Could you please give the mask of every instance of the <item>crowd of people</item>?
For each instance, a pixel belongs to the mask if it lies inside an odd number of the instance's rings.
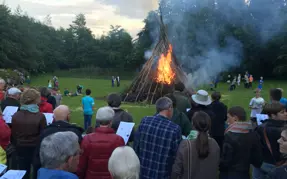
[[[98,109],[95,115],[96,125],[91,127],[91,122],[95,109],[95,103],[91,95],[92,91],[87,89],[82,101],[85,129],[71,123],[71,110],[55,98],[51,89],[44,87],[39,89],[29,88],[22,90],[13,87],[4,92],[5,81],[0,79],[0,91],[5,94],[1,102],[2,112],[8,106],[16,106],[20,108],[12,117],[11,123],[7,124],[0,116],[0,163],[7,164],[9,169],[28,171],[23,178],[54,179],[62,178],[69,179],[189,179],[249,179],[280,179],[287,178],[287,123],[286,100],[283,96],[283,89],[270,89],[270,102],[266,102],[260,95],[260,90],[256,90],[255,97],[251,99],[249,106],[251,110],[250,118],[243,107],[235,106],[228,109],[226,105],[221,102],[221,93],[213,92],[210,96],[206,90],[200,90],[193,94],[185,93],[183,84],[175,84],[175,91],[157,100],[155,104],[156,112],[153,116],[147,116],[143,118],[137,128],[132,131],[127,144],[122,137],[116,134],[121,122],[133,122],[133,116],[121,108],[121,96],[115,93],[111,94],[107,97],[107,105]],[[53,113],[54,117],[52,124],[48,125],[44,113]],[[268,119],[259,122],[255,119],[257,114],[266,114]]]

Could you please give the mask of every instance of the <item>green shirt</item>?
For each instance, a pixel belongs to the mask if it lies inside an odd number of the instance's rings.
[[[176,100],[176,108],[181,112],[185,113],[188,111],[185,111],[189,108],[191,108],[191,107],[188,97],[187,97],[182,93],[178,91],[174,92],[173,94]]]
[[[189,135],[192,128],[192,125],[185,113],[181,112],[177,109],[175,108],[173,112],[173,116],[171,120],[171,121],[180,126],[182,131],[182,135],[187,136]]]

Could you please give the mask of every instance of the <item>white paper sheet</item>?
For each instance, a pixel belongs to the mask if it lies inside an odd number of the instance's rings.
[[[7,166],[3,164],[0,164],[0,174],[2,174],[6,172]]]
[[[186,112],[188,112],[192,109],[190,108],[188,108],[187,107]]]
[[[54,118],[54,114],[52,113],[42,113],[45,115],[47,124],[48,125],[52,124]]]
[[[268,115],[262,114],[256,114],[257,122],[258,125],[261,125],[263,123],[260,121],[263,121],[269,118]]]
[[[132,131],[135,124],[136,123],[124,122],[120,122],[120,125],[119,126],[116,134],[120,136],[124,139],[125,144],[127,144],[128,141],[130,137]]]
[[[12,106],[8,106],[4,109],[3,114],[3,118],[6,122],[7,123],[11,123],[12,121],[12,116],[18,111],[18,107]]]
[[[0,179],[22,179],[26,172],[25,170],[10,170],[4,174]]]

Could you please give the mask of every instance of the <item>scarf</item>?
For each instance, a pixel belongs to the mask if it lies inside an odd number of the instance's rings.
[[[39,111],[39,106],[35,104],[30,104],[28,105],[22,105],[20,108],[20,110],[23,110],[28,111],[32,113],[38,113]]]
[[[196,139],[198,135],[198,131],[194,130],[191,130],[189,136],[188,134],[187,139],[192,140]]]
[[[242,133],[249,133],[249,132],[252,128],[252,124],[249,122],[234,122],[233,124],[229,125],[227,129],[225,131],[225,135],[227,132]]]

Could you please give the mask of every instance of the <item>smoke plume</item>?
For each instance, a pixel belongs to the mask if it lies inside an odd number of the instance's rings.
[[[280,28],[286,19],[280,17],[281,8],[285,6],[285,0],[278,0],[278,2],[267,0],[179,0],[160,0],[159,11],[163,18],[163,20],[167,27],[169,39],[173,46],[174,52],[184,69],[188,75],[188,81],[185,87],[197,87],[204,84],[208,84],[221,73],[234,67],[239,66],[243,57],[242,44],[232,33],[227,33],[229,28],[239,27],[243,29],[251,27],[252,30],[257,32],[257,38],[259,43],[265,43],[273,36],[280,31]],[[151,35],[156,43],[159,31],[153,30]],[[144,56],[150,56],[149,51]],[[151,17],[149,15],[148,21]]]

